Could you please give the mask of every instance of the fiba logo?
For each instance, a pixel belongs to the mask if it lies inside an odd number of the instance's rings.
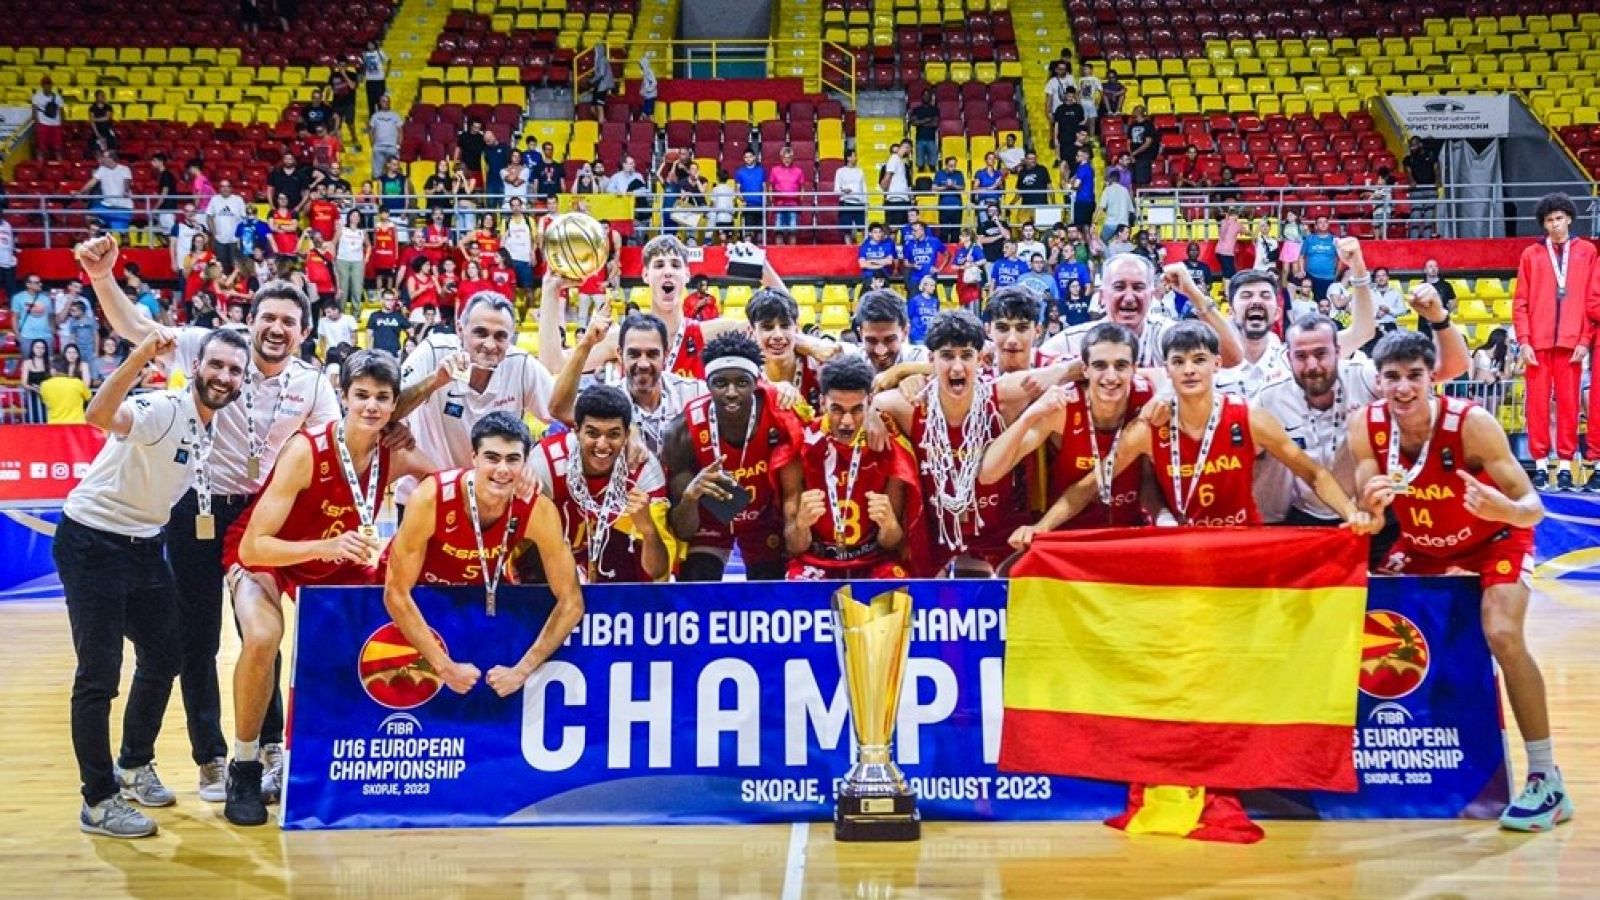
[[[433,698],[442,689],[442,681],[394,623],[390,622],[376,630],[363,645],[359,660],[359,678],[366,693],[376,703],[390,709],[407,710],[419,707]],[[438,634],[430,629],[431,637],[443,647],[443,642]],[[396,718],[392,716],[384,721],[386,726]]]
[[[1358,684],[1362,692],[1382,700],[1397,700],[1415,691],[1426,678],[1431,662],[1427,640],[1419,628],[1408,618],[1392,611],[1376,610],[1366,614],[1363,636],[1362,657]],[[1385,707],[1396,704],[1384,704],[1374,710],[1374,714]]]
[[[383,719],[378,728],[379,733],[386,736],[404,737],[419,734],[424,730],[421,723],[417,718],[409,713],[399,712],[391,714]]]
[[[1403,726],[1411,721],[1412,715],[1404,706],[1394,702],[1385,702],[1377,705],[1368,713],[1368,721],[1376,725]]]

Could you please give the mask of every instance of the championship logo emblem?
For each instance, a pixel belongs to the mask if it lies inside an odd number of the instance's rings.
[[[1430,655],[1426,638],[1412,621],[1399,613],[1379,610],[1366,614],[1363,635],[1362,659],[1358,684],[1361,691],[1373,697],[1384,700],[1396,700],[1413,692],[1426,678],[1430,663]]]
[[[390,622],[376,630],[366,641],[360,654],[359,673],[362,685],[369,697],[378,704],[391,709],[406,710],[417,708],[433,698],[443,686],[442,681],[394,623]],[[433,639],[444,645],[439,635],[430,629]]]

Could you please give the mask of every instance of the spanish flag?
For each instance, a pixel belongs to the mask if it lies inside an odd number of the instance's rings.
[[[1366,594],[1366,541],[1341,529],[1200,529],[1095,530],[1040,536],[1012,568],[1008,608],[1001,769],[1156,785],[1205,786],[1211,794],[1192,788],[1135,788],[1133,818],[1139,819],[1139,801],[1177,800],[1189,822],[1202,824],[1209,807],[1239,807],[1227,790],[1267,788],[1355,791],[1352,751]]]

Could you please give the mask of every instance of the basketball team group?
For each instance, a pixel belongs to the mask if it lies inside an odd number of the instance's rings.
[[[1226,285],[1226,315],[1180,263],[1160,269],[1134,253],[1107,260],[1096,304],[1104,315],[1043,340],[1041,299],[1026,286],[996,289],[981,312],[941,312],[918,345],[909,341],[906,299],[892,290],[867,290],[856,304],[853,345],[807,334],[780,276],[768,266],[741,319],[688,320],[689,251],[673,236],[657,237],[642,248],[649,309],[613,323],[603,309],[575,334],[562,321],[571,282],[552,272],[541,285],[538,352],[517,347],[517,309],[494,292],[468,298],[454,334],[432,334],[401,359],[376,349],[345,358],[335,382],[296,356],[311,321],[308,298],[287,282],[266,283],[254,296],[246,329],[157,326],[118,286],[116,239],[97,237],[75,251],[108,322],[137,349],[94,397],[87,418],[110,438],[66,503],[54,544],[77,656],[70,723],[82,785],[81,829],[114,838],[154,835],[158,824],[141,809],[177,802],[154,768],[154,746],[174,684],[181,690],[199,793],[237,826],[262,825],[284,784],[280,655],[285,603],[304,585],[382,585],[392,619],[449,690],[513,696],[582,619],[584,584],[722,580],[732,569],[750,580],[994,577],[1040,533],[1111,527],[1329,526],[1371,536],[1374,573],[1474,574],[1482,581],[1482,621],[1529,755],[1529,780],[1500,820],[1507,829],[1546,831],[1573,814],[1554,759],[1542,676],[1522,637],[1532,570],[1532,531],[1544,508],[1495,417],[1434,387],[1468,369],[1467,344],[1430,285],[1409,296],[1419,327],[1377,337],[1371,281],[1357,239],[1338,243],[1353,300],[1349,328],[1316,314],[1285,323],[1273,274],[1243,271]],[[491,611],[501,584],[548,584],[554,609],[524,654],[486,668],[449,657],[412,596],[417,585],[481,585]],[[217,664],[226,591],[242,640],[232,679],[233,739],[225,739]],[[138,655],[116,756],[111,753],[110,706],[119,689],[124,637]],[[128,397],[145,365],[187,373],[185,388]],[[1183,295],[1194,317],[1175,321],[1150,310],[1168,291]],[[400,519],[392,540],[379,539],[379,515],[391,495]]]

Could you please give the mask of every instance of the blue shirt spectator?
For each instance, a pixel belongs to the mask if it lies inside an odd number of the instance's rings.
[[[973,204],[982,210],[989,202],[1000,203],[1004,192],[1006,172],[999,168],[992,154],[986,156],[985,165],[973,174]]]
[[[1092,164],[1085,162],[1078,165],[1073,176],[1078,182],[1073,201],[1080,204],[1095,204],[1096,198],[1094,172]]]
[[[991,264],[991,276],[994,288],[1006,287],[1017,283],[1023,274],[1028,273],[1029,265],[1016,257],[1016,249],[1014,243],[1006,242],[1005,256]]]
[[[1065,325],[1070,326],[1084,323],[1091,320],[1091,294],[1087,287],[1077,290],[1072,287],[1078,282],[1071,282],[1063,291],[1057,306]]]
[[[907,303],[908,320],[908,337],[911,343],[920,344],[924,342],[927,328],[940,311],[940,299],[933,284],[929,283],[926,287],[926,291],[920,290],[911,296]]]
[[[908,290],[920,285],[922,278],[936,273],[942,258],[946,252],[946,245],[936,237],[926,234],[925,227],[919,224],[912,236],[905,241],[901,249],[901,257],[907,264],[909,271],[906,279]]]
[[[881,273],[887,275],[888,269],[897,257],[897,248],[894,241],[886,237],[883,225],[875,222],[869,230],[867,239],[863,241],[858,251],[858,261],[862,271],[863,280],[869,280],[875,274]]]
[[[1073,259],[1058,263],[1054,268],[1053,275],[1058,291],[1058,296],[1067,297],[1070,291],[1070,284],[1075,282],[1081,285],[1086,296],[1092,287],[1092,274],[1087,264],[1077,262]]]
[[[1317,230],[1305,238],[1302,244],[1302,254],[1305,260],[1305,268],[1307,275],[1314,279],[1331,282],[1337,274],[1338,260],[1335,237],[1327,229],[1326,219],[1318,219]]]
[[[1043,257],[1034,257],[1030,266],[1017,280],[1018,285],[1030,288],[1038,294],[1041,299],[1047,301],[1047,305],[1052,304],[1059,300],[1061,295],[1057,284]]]
[[[746,164],[735,170],[733,177],[743,203],[748,207],[752,206],[757,207],[763,206],[763,194],[767,180],[767,174],[765,168],[755,161],[755,154],[746,152]]]
[[[966,180],[964,174],[958,170],[947,168],[936,173],[933,180],[933,187],[938,196],[938,205],[943,209],[956,209],[963,206],[963,195],[966,184]]]

